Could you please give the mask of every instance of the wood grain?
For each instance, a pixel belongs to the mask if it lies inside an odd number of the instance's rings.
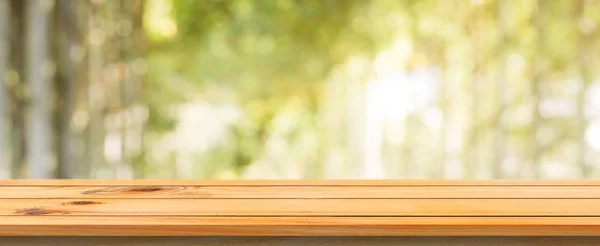
[[[22,217],[18,220],[8,217],[0,217],[0,235],[5,236],[164,236],[472,236],[476,235],[495,236],[597,236],[600,229],[600,224],[596,218],[563,217],[559,218],[521,217],[517,218],[494,217],[480,218],[443,218],[421,217],[400,218],[362,217],[293,217],[289,218],[273,217],[258,218],[254,217],[137,217],[133,219],[129,217],[72,217],[48,216],[39,218],[33,217]]]
[[[540,182],[516,181],[503,184],[498,182],[426,181],[241,181],[150,181],[146,180],[112,181],[82,181],[72,180],[64,181],[19,180],[0,182],[0,235],[7,236],[142,236],[146,235],[165,236],[294,236],[600,236],[600,182],[548,181]]]
[[[43,245],[78,246],[89,246],[93,241],[93,245],[128,246],[222,246],[245,246],[249,245],[256,246],[333,246],[421,246],[494,246],[498,245],[521,246],[595,246],[600,245],[600,237],[350,237],[274,237],[269,237],[8,237],[1,240],[0,245],[38,246]]]
[[[81,200],[59,199],[5,199],[0,202],[0,215],[23,215],[30,216],[34,215],[89,216],[249,216],[402,216],[521,216],[600,216],[600,199],[547,199],[542,201],[533,199],[446,199],[442,200],[432,199],[255,199],[107,199]]]
[[[371,185],[350,187],[336,186],[186,186],[101,186],[97,187],[81,186],[0,186],[0,199],[25,199],[33,197],[38,198],[88,199],[111,198],[125,198],[198,199],[210,198],[215,199],[266,199],[270,198],[291,199],[309,198],[352,199],[363,199],[386,198],[391,199],[426,198],[447,199],[454,198],[458,199],[499,198],[538,198],[542,199],[549,198],[600,199],[600,186],[441,186],[433,188],[429,186],[387,186],[375,187]]]

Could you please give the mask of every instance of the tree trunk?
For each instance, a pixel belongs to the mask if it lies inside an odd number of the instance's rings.
[[[7,87],[10,93],[10,99],[11,137],[10,135],[12,145],[11,152],[11,178],[23,178],[25,154],[26,149],[25,140],[25,123],[24,90],[24,83],[23,79],[24,69],[24,47],[23,43],[24,29],[24,1],[16,0],[10,0],[11,26],[9,40],[10,45],[9,56],[11,59],[9,65],[12,75],[6,77]]]
[[[57,91],[60,96],[58,98],[58,144],[57,148],[58,162],[57,177],[66,179],[73,178],[76,174],[77,169],[74,162],[73,139],[71,120],[75,103],[75,89],[77,74],[77,65],[74,57],[70,55],[71,48],[77,46],[78,32],[76,24],[77,23],[74,11],[74,3],[70,0],[59,0],[57,3],[57,14],[58,28],[57,32],[58,38],[57,56],[59,77],[58,78],[59,90]]]
[[[8,0],[0,0],[0,179],[4,179],[8,178],[7,172],[8,170],[7,161],[5,147],[5,137],[6,123],[7,121],[5,117],[6,107],[5,103],[6,99],[5,85],[4,80],[7,69],[8,61],[8,52],[9,36],[8,31],[10,23],[9,6]]]
[[[492,177],[496,179],[504,178],[503,167],[506,145],[505,147],[506,142],[505,138],[506,132],[503,121],[503,117],[506,105],[505,100],[507,77],[506,55],[509,39],[507,33],[508,11],[508,2],[504,1],[498,1],[497,4],[498,25],[500,32],[500,39],[498,55],[498,65],[496,87],[496,113],[494,119],[495,128],[494,141],[494,161],[492,170],[493,174]]]
[[[77,158],[75,161],[77,168],[76,177],[77,179],[88,178],[90,177],[90,169],[89,154],[87,146],[88,134],[87,129],[90,124],[88,106],[89,99],[87,91],[89,87],[89,46],[87,42],[90,32],[89,24],[90,14],[90,3],[87,1],[77,1],[78,5],[75,11],[77,13],[79,36],[80,40],[79,40],[83,53],[80,58],[80,62],[77,71],[77,81],[75,89],[77,105],[75,110],[78,112],[74,126],[74,137],[73,135],[74,150],[77,154]]]
[[[539,58],[543,51],[544,43],[543,38],[544,34],[542,28],[542,9],[543,5],[539,1],[535,1],[534,12],[533,11],[532,21],[536,31],[536,41],[534,53],[530,60],[531,64],[530,70],[532,77],[531,91],[532,105],[532,116],[530,132],[530,145],[531,151],[530,153],[531,157],[529,161],[529,165],[525,170],[523,178],[541,178],[540,162],[541,152],[539,144],[537,140],[537,132],[541,124],[541,116],[539,110],[542,96],[540,91],[543,71],[541,71]]]
[[[102,35],[91,35],[98,34],[101,27],[100,22],[101,15],[100,10],[102,6],[100,2],[96,1],[91,4],[91,9],[89,26],[90,34],[90,38],[88,46],[88,81],[89,85],[87,89],[88,107],[88,111],[90,119],[87,128],[86,156],[85,161],[91,178],[98,178],[98,170],[104,166],[104,111],[104,92],[102,68],[103,64],[102,46],[105,41]]]
[[[119,54],[116,63],[119,64],[119,76],[118,87],[120,99],[119,100],[120,103],[118,111],[118,115],[120,115],[120,143],[121,141],[120,159],[117,164],[116,171],[116,177],[122,179],[131,179],[133,174],[129,149],[129,136],[130,120],[127,119],[133,119],[131,112],[129,96],[130,98],[131,85],[133,81],[133,77],[130,69],[131,63],[131,51],[133,47],[132,43],[133,39],[131,30],[128,31],[131,33],[126,33],[125,23],[129,23],[133,27],[131,16],[132,11],[130,10],[131,4],[135,1],[129,0],[121,0],[119,4],[120,6],[120,12],[117,19],[117,24],[120,28],[119,35],[115,38],[119,40],[118,45]]]
[[[579,40],[579,49],[577,54],[579,62],[579,73],[581,81],[581,85],[580,90],[577,96],[578,147],[579,150],[577,164],[580,171],[580,178],[590,178],[592,169],[587,161],[588,149],[586,142],[585,133],[588,126],[588,122],[585,115],[586,94],[594,78],[591,67],[594,53],[589,50],[592,46],[592,43],[589,31],[581,28],[577,28],[585,19],[585,15],[586,1],[576,1],[577,6],[574,20],[576,29],[580,29]]]
[[[26,79],[30,89],[30,106],[28,112],[28,171],[29,178],[37,179],[52,178],[51,165],[50,137],[51,139],[50,94],[49,83],[48,79],[49,75],[49,66],[47,40],[49,40],[48,29],[48,17],[50,10],[49,1],[29,0],[25,2],[26,6],[26,16],[27,20],[26,27],[26,56],[27,62]]]
[[[134,82],[131,87],[130,100],[135,104],[139,105],[140,107],[145,104],[144,100],[142,97],[143,93],[142,93],[144,81],[147,75],[146,60],[147,49],[144,29],[143,24],[143,19],[145,11],[145,1],[141,0],[136,0],[133,6],[133,50],[136,60],[132,65],[132,70],[134,78]],[[138,152],[135,159],[134,168],[134,178],[144,178],[146,167],[143,156],[145,146],[144,141],[144,127],[145,123],[142,118],[134,118],[138,128],[137,130],[139,135],[138,144],[137,148]],[[137,116],[141,116],[139,113]]]

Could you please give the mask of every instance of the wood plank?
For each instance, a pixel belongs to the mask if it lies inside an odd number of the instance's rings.
[[[436,198],[440,199],[459,198],[479,199],[492,198],[514,198],[533,199],[564,198],[585,199],[600,198],[600,186],[510,186],[506,187],[498,186],[445,186],[432,188],[428,186],[384,186],[380,187],[366,186],[353,186],[349,187],[331,186],[295,186],[291,187],[281,186],[104,186],[100,187],[78,186],[15,186],[7,187],[0,186],[0,199],[24,199],[31,198],[42,199],[51,198],[74,199],[97,199],[102,198],[109,199],[125,198],[198,199],[241,199],[246,198],[251,199],[278,198],[299,199],[303,198],[318,199],[324,198],[347,199],[351,198],[364,199],[384,198],[393,199],[422,198]]]
[[[318,186],[382,186],[391,185],[395,186],[400,185],[439,186],[463,186],[467,185],[472,186],[489,186],[493,185],[504,186],[521,186],[525,185],[530,186],[600,186],[600,180],[494,180],[100,180],[96,179],[76,180],[48,180],[41,179],[37,180],[0,180],[0,186],[70,186],[74,185],[83,186],[129,186],[133,185],[152,186],[173,186],[177,185],[190,186]]]
[[[105,216],[123,215],[134,216],[153,216],[157,215],[182,216],[600,216],[600,199],[549,199],[545,200],[527,199],[368,199],[216,199],[105,199],[83,200],[59,199],[2,199],[0,203],[0,215],[53,215],[72,216],[76,215]]]
[[[349,237],[248,237],[148,237],[8,237],[3,239],[0,245],[38,246],[43,245],[78,246],[100,245],[123,246],[137,246],[141,245],[154,246],[218,246],[240,246],[244,245],[261,246],[276,246],[280,245],[291,246],[358,246],[362,245],[375,246],[446,246],[450,245],[461,246],[482,246],[499,245],[522,246],[593,246],[600,245],[600,237]]]
[[[159,236],[295,236],[441,236],[445,235],[462,236],[592,236],[600,234],[600,220],[596,218],[541,218],[537,217],[519,218],[440,218],[422,217],[400,218],[365,217],[361,218],[313,217],[295,217],[291,218],[271,217],[262,218],[248,217],[139,217],[133,219],[129,217],[75,217],[47,216],[45,217],[21,217],[17,220],[12,217],[0,217],[0,236],[142,236],[146,235]]]
[[[22,181],[2,181],[0,187],[0,235],[21,236],[142,236],[146,235],[165,236],[243,236],[247,235],[284,236],[470,236],[600,236],[600,183],[595,181],[494,182],[428,181],[196,181],[112,181],[80,180],[58,181],[50,180]]]

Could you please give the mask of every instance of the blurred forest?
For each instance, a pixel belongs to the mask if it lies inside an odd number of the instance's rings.
[[[598,81],[600,0],[184,0],[0,0],[0,167],[0,178],[205,179],[327,179],[354,178],[381,179],[571,179],[600,177],[600,85]]]

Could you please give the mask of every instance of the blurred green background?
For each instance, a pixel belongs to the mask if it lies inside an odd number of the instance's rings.
[[[209,179],[570,179],[600,178],[600,83],[598,79],[600,0],[163,0],[0,0],[0,120],[0,178]]]

